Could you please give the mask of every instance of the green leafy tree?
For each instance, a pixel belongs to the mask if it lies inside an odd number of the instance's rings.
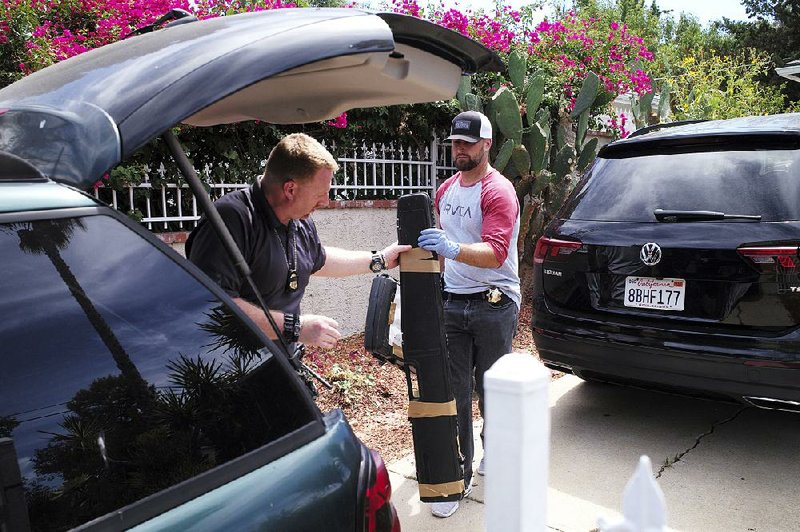
[[[680,66],[684,73],[672,80],[673,110],[676,119],[722,119],[740,116],[774,114],[794,109],[795,105],[787,105],[786,98],[781,91],[781,85],[776,86],[760,81],[774,66],[767,54],[750,49],[740,54],[729,56],[719,56],[715,55],[705,58],[685,57]]]
[[[797,2],[774,2],[763,0],[742,0],[752,19],[748,22],[736,22],[725,19],[704,26],[692,15],[662,9],[655,0],[576,0],[573,7],[581,17],[596,17],[603,20],[620,20],[643,39],[653,51],[654,59],[648,70],[659,93],[667,93],[672,119],[703,119],[786,112],[794,109],[792,95],[796,84],[787,84],[773,72],[781,63],[775,51],[798,50],[795,46],[800,25],[791,5]],[[647,95],[634,95],[634,121],[638,127],[666,118],[666,113],[650,113]]]
[[[720,23],[721,27],[731,34],[741,48],[754,48],[767,54],[777,67],[782,67],[788,62],[800,58],[800,3],[796,0],[741,0],[749,17],[748,21],[734,21],[724,17]],[[800,83],[788,83],[771,69],[760,73],[759,79],[781,89],[791,102],[800,102]]]
[[[663,40],[663,22],[662,15],[669,12],[660,9],[655,0],[648,3],[644,0],[575,0],[571,9],[583,19],[595,18],[601,20],[606,26],[614,21],[626,25],[629,31],[643,38],[646,46],[655,49]],[[558,11],[564,11],[563,7]]]
[[[690,56],[699,57],[722,56],[734,54],[740,49],[734,38],[717,23],[712,23],[704,28],[696,17],[681,12],[677,21],[669,17],[665,18],[662,25],[664,33],[661,42],[656,51],[656,64],[659,72],[655,77],[667,77],[679,75],[683,72],[681,64],[684,58]]]

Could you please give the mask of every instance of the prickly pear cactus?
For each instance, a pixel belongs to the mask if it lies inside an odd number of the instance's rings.
[[[586,140],[591,109],[600,101],[603,105],[609,102],[608,95],[600,87],[599,77],[592,73],[587,75],[570,114],[552,113],[544,103],[548,76],[543,70],[528,74],[527,54],[515,50],[508,57],[508,80],[511,85],[501,87],[483,106],[485,114],[489,117],[494,130],[493,165],[514,183],[517,195],[523,208],[518,246],[521,255],[529,260],[536,240],[553,217],[577,181],[577,174],[587,169],[596,156],[598,145],[597,139]],[[464,82],[459,89],[458,98],[463,110],[479,108],[480,104],[472,99],[471,87]]]
[[[640,95],[632,94],[631,109],[636,129],[663,122],[667,120],[670,109],[670,98],[671,86],[665,82],[660,89],[657,110],[653,113],[653,105],[655,94],[655,89],[646,94]]]
[[[505,87],[501,87],[496,93],[492,99],[495,112],[494,118],[498,131],[507,139],[514,140],[515,146],[520,144],[523,130],[522,119],[518,102],[512,91]]]
[[[652,103],[655,93],[652,91],[641,96],[634,95],[631,106],[636,129],[647,126],[652,107]]]

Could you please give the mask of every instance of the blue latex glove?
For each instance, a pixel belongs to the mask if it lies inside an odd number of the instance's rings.
[[[446,238],[444,229],[429,228],[421,231],[418,241],[418,245],[423,249],[435,252],[439,255],[449,259],[455,259],[460,251],[460,245]]]

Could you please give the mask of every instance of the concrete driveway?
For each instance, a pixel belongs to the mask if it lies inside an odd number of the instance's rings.
[[[759,532],[800,530],[800,508],[797,491],[800,474],[800,415],[701,400],[601,384],[585,383],[573,376],[565,376],[551,384],[551,447],[547,521],[549,530],[587,532],[597,527],[597,516],[620,517],[622,491],[641,454],[649,455],[666,499],[669,527],[674,530]],[[393,497],[405,531],[483,530],[483,484],[480,476],[474,492],[453,517],[443,520],[432,517],[426,507],[418,502],[412,456],[390,466],[395,493]]]

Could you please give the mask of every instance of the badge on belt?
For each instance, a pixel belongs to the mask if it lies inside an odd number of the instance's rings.
[[[487,301],[492,304],[498,303],[501,301],[503,294],[499,288],[493,287],[486,292]]]

